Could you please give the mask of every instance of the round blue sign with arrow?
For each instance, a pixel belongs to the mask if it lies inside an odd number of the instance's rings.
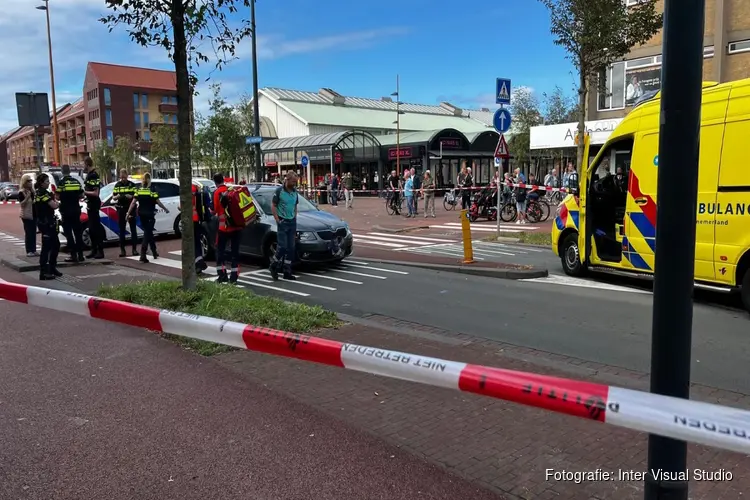
[[[508,131],[511,125],[511,114],[507,109],[503,108],[499,108],[495,113],[493,117],[493,124],[495,129],[498,133],[503,134]]]
[[[309,158],[307,155],[303,155],[301,158],[301,164],[303,167],[307,167],[309,164]]]

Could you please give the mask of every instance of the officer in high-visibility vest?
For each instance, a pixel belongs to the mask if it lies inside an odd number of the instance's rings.
[[[65,262],[77,263],[84,261],[83,250],[83,227],[81,221],[81,207],[80,202],[83,195],[83,188],[80,182],[70,175],[70,165],[62,165],[61,170],[63,176],[60,181],[57,187],[57,191],[59,198],[59,210],[62,217],[63,232],[68,242],[68,249],[71,257],[65,259]]]
[[[125,248],[126,240],[126,232],[129,225],[133,256],[138,256],[137,243],[138,238],[136,221],[135,217],[128,217],[128,210],[136,193],[136,185],[128,179],[128,173],[126,169],[120,170],[120,179],[115,185],[113,189],[113,199],[116,204],[118,219],[118,223],[120,250],[120,257],[126,257],[126,252]]]
[[[50,189],[49,173],[40,173],[36,179],[34,205],[34,211],[38,228],[42,236],[42,246],[40,254],[40,280],[52,280],[63,275],[57,268],[57,258],[60,246],[57,222],[55,211],[60,206]]]
[[[202,189],[193,184],[192,189],[192,196],[193,200],[192,207],[192,216],[194,232],[195,262],[196,273],[200,273],[208,267],[203,258],[203,247],[202,243],[203,233],[202,223],[206,221],[206,211],[204,206]]]

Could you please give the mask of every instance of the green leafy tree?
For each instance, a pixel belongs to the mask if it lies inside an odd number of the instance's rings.
[[[244,7],[249,10],[251,0],[217,0],[207,1],[185,0],[104,0],[112,12],[99,20],[111,30],[119,26],[124,25],[130,39],[142,46],[161,46],[175,64],[178,104],[178,144],[180,195],[181,207],[189,207],[192,203],[192,180],[191,147],[193,120],[191,114],[191,103],[197,78],[192,69],[210,61],[204,47],[213,52],[216,69],[220,69],[230,60],[235,59],[236,48],[243,39],[251,34],[250,22],[246,19],[229,21],[228,15],[237,13],[239,8]],[[181,212],[182,232],[182,284],[185,289],[194,289],[197,281],[194,263],[194,236],[190,209]]]
[[[602,85],[597,79],[599,72],[614,62],[622,59],[632,48],[643,44],[655,35],[663,25],[663,16],[656,10],[656,0],[643,0],[629,7],[623,0],[539,0],[549,9],[552,34],[555,38],[555,43],[565,49],[578,72],[578,136],[583,138],[585,133],[585,113],[591,82]],[[583,161],[584,141],[579,139],[577,151],[577,164],[580,168]]]
[[[126,169],[130,174],[135,160],[135,148],[130,136],[117,136],[113,153],[117,168],[120,169]]]
[[[513,157],[517,166],[520,167],[530,162],[530,128],[542,124],[542,119],[538,101],[532,90],[527,87],[519,87],[513,93],[511,99],[511,109],[513,116],[513,133],[508,142],[509,150]]]
[[[236,107],[229,105],[222,95],[220,83],[211,85],[212,97],[209,101],[210,115],[202,121],[201,125],[196,134],[196,145],[204,164],[208,165],[212,173],[221,172],[226,175],[243,165],[246,154],[242,121]]]
[[[575,98],[565,94],[559,86],[555,86],[551,93],[542,93],[542,109],[543,121],[545,125],[561,124],[574,122],[578,120],[579,106]]]
[[[150,147],[151,159],[155,162],[162,162],[169,161],[178,156],[178,142],[177,131],[174,127],[166,125],[162,125],[154,127],[151,133],[151,142]]]
[[[114,167],[115,163],[115,159],[114,148],[109,146],[105,140],[99,140],[95,142],[93,151],[89,153],[99,173],[102,177],[102,183],[108,183],[108,176]]]

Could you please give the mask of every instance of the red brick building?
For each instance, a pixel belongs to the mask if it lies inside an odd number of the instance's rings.
[[[84,110],[88,143],[91,150],[98,141],[105,141],[113,148],[117,137],[127,136],[135,143],[137,152],[146,153],[150,150],[151,129],[164,124],[176,126],[177,120],[176,76],[174,72],[101,63],[90,62],[87,67],[83,91]]]

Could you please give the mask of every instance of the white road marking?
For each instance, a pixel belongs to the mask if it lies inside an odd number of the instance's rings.
[[[455,243],[455,241],[451,240],[432,238],[417,236],[409,235],[405,237],[410,240],[415,240],[420,241],[440,243]],[[379,236],[389,237],[393,237],[396,235],[375,232],[371,232],[370,235]]]
[[[367,277],[371,278],[384,280],[388,278],[381,276],[375,275],[344,270],[340,269],[336,269],[336,272],[341,273],[349,274],[358,276]]]
[[[246,279],[238,279],[238,283],[241,283],[246,285],[258,287],[277,291],[294,295],[304,297],[308,297],[309,295],[308,293],[300,292],[272,286],[267,285],[253,281],[250,281]],[[258,277],[253,279],[259,279]]]
[[[353,239],[354,242],[360,243],[364,245],[371,245],[388,247],[393,248],[403,248],[407,246],[407,245],[391,243],[379,241],[364,240],[359,238],[355,236]]]
[[[182,265],[181,261],[165,258],[158,259],[150,259],[148,264],[143,265],[153,264],[165,267],[176,269],[182,269]],[[215,267],[210,266],[202,273],[205,274],[215,276],[217,275],[217,271]],[[140,257],[138,256],[131,256],[126,258],[130,260],[139,261]]]
[[[545,278],[541,278],[518,280],[525,282],[534,282],[546,284],[550,284],[586,288],[599,289],[604,290],[646,294],[650,293],[649,291],[605,283],[558,275],[551,275]]]
[[[322,289],[330,291],[336,291],[337,289],[332,287],[324,286],[297,280],[295,281],[291,281],[281,280],[283,281],[291,283],[298,285],[305,286]],[[260,270],[263,272],[257,272],[257,274],[266,275],[270,275],[270,270]]]
[[[363,265],[367,266],[370,263],[357,261],[347,259],[346,262]]]
[[[361,234],[357,234],[356,237],[361,241],[363,240],[367,242],[382,241],[395,243],[412,244],[429,244],[435,242],[427,242],[400,236],[396,237],[392,235],[382,236],[373,236],[369,234],[365,235]]]
[[[326,275],[321,271],[315,273],[301,272],[297,273],[301,275],[314,277],[332,280],[352,284],[361,285],[364,283],[357,281],[344,279]]]
[[[349,267],[360,268],[364,268],[370,270],[385,272],[396,274],[404,275],[408,275],[408,272],[388,269],[357,265],[353,264],[347,264],[341,267],[348,269]]]

